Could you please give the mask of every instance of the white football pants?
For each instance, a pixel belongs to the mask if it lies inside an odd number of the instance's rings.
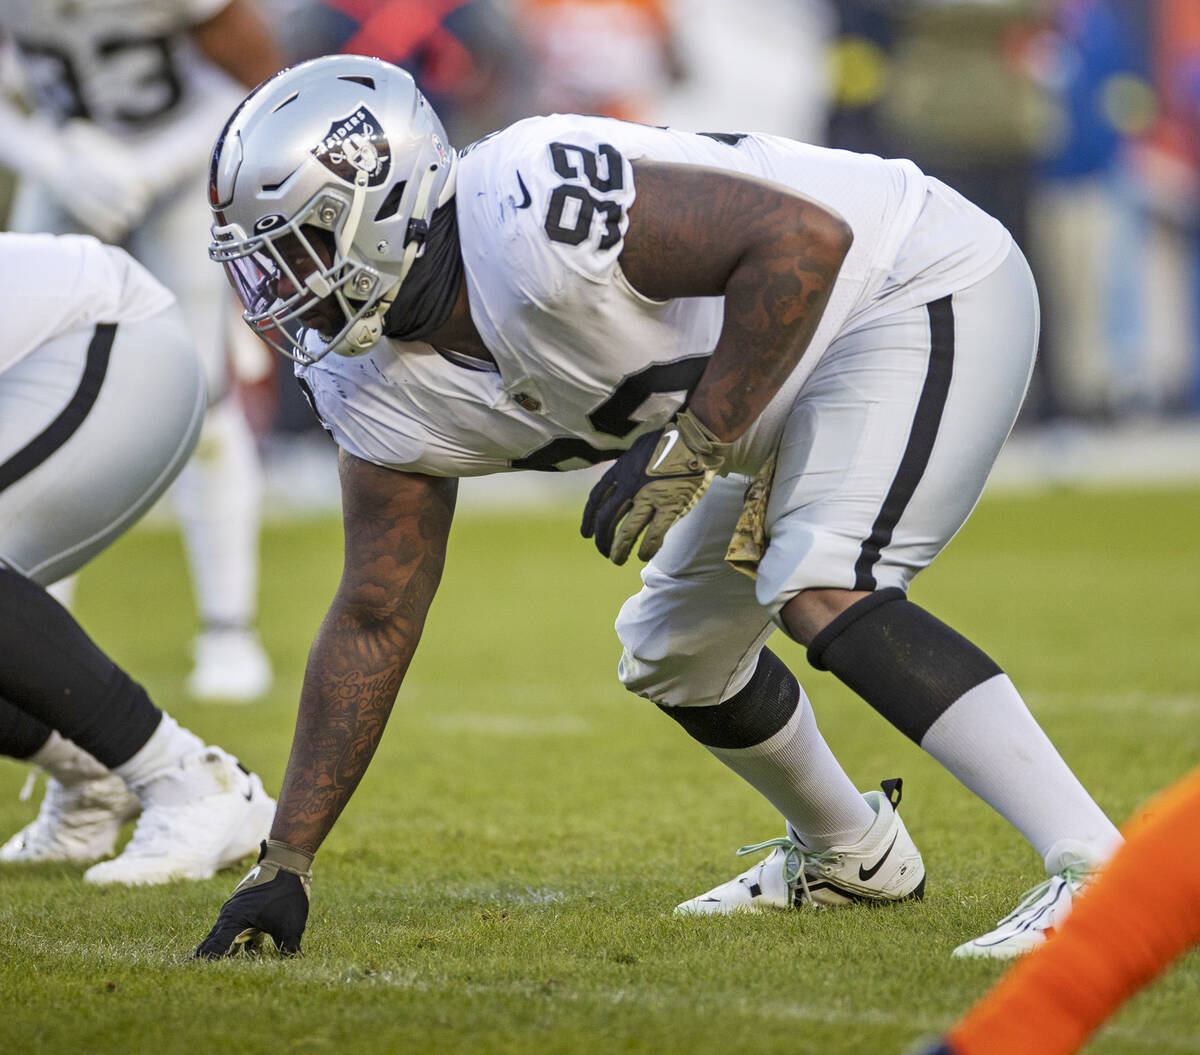
[[[175,477],[195,447],[207,403],[203,372],[181,312],[175,305],[147,320],[75,330],[46,342],[0,375],[0,560],[45,586],[76,571],[144,514]]]
[[[642,572],[643,589],[624,604],[615,625],[624,649],[618,675],[629,690],[668,706],[710,706],[725,700],[745,685],[785,603],[805,588],[902,589],[944,548],[975,507],[997,456],[1014,423],[1029,382],[1038,340],[1039,310],[1034,281],[1022,254],[1015,247],[996,272],[942,301],[903,310],[836,338],[802,387],[784,427],[766,520],[769,542],[754,581],[723,561],[749,480],[743,476],[718,477],[694,509],[668,532],[663,548]]]
[[[206,419],[197,457],[185,466],[172,497],[184,534],[198,611],[203,624],[248,625],[254,621],[257,606],[258,548],[263,474],[254,436],[240,404],[230,391],[229,319],[234,310],[231,294],[221,268],[206,258],[211,220],[203,174],[194,183],[157,202],[123,246],[175,294],[204,367],[212,410]],[[25,180],[19,185],[11,216],[12,230],[68,233],[79,227],[50,194]]]

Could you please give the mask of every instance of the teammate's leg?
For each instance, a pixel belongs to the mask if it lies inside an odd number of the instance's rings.
[[[271,687],[271,667],[255,630],[258,576],[258,532],[260,516],[261,468],[253,436],[237,397],[231,394],[209,407],[195,455],[182,471],[172,492],[182,527],[201,628],[193,646],[195,664],[187,682],[189,692],[198,699],[248,702],[261,696]]]
[[[200,626],[194,646],[194,669],[187,683],[196,698],[247,702],[268,691],[272,677],[269,661],[257,635],[258,552],[262,483],[261,463],[256,442],[235,388],[230,364],[228,330],[232,303],[222,273],[194,249],[207,241],[210,218],[202,189],[158,203],[129,242],[134,255],[175,294],[204,363],[210,403],[195,455],[182,470],[172,492],[185,542]]]
[[[238,846],[247,853],[266,829],[273,806],[258,782],[218,748],[210,748],[155,707],[142,689],[95,645],[69,613],[40,585],[71,573],[125,529],[163,492],[194,445],[205,401],[203,380],[183,320],[174,307],[149,319],[70,333],[45,344],[0,376],[0,655],[6,656],[0,670],[0,747],[44,765],[54,778],[38,820],[62,821],[65,808],[96,809],[96,795],[67,794],[69,788],[99,776],[83,752],[136,794],[147,814],[120,862],[119,881],[144,882],[208,872]],[[129,807],[128,797],[115,792],[109,799],[108,849]],[[6,844],[5,859],[30,860],[45,856],[27,838]],[[33,720],[4,722],[16,709]],[[97,841],[89,840],[84,856],[96,856]],[[43,727],[57,731],[59,739],[43,734]]]

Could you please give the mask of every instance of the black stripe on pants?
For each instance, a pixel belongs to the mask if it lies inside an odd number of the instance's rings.
[[[96,401],[106,374],[117,325],[106,323],[97,325],[89,345],[84,369],[77,389],[64,409],[42,432],[0,465],[0,492],[12,485],[43,463],[68,441],[83,423]]]
[[[864,541],[855,568],[855,590],[872,591],[878,586],[872,571],[883,550],[891,541],[896,525],[907,506],[928,464],[940,426],[953,370],[954,346],[954,320],[951,297],[947,296],[927,305],[930,324],[930,358],[921,394],[919,398],[907,444],[898,469],[868,538]]]

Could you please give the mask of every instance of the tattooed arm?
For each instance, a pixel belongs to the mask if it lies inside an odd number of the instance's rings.
[[[644,296],[662,300],[679,297],[724,295],[724,326],[714,353],[690,400],[690,410],[722,441],[736,440],[758,416],[798,362],[813,335],[852,240],[850,229],[839,217],[788,189],[762,180],[695,166],[639,161],[632,164],[638,191],[620,260],[627,279]]]
[[[311,648],[302,689],[295,735],[271,834],[272,838],[313,853],[320,845],[355,790],[375,750],[420,637],[425,618],[441,577],[458,481],[383,469],[340,451],[339,462],[345,536],[344,568],[339,587]]]
[[[373,756],[415,649],[441,575],[458,481],[383,469],[341,452],[339,458],[345,533],[345,554],[342,581],[310,651],[292,749],[271,832],[255,865],[222,906],[216,922],[194,953],[196,959],[217,959],[264,947],[268,936],[282,954],[299,954],[307,920],[313,856],[353,793]]]

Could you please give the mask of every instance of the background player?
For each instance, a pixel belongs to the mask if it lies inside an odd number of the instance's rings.
[[[0,1],[0,27],[18,58],[33,114],[27,116],[10,102],[0,103],[0,161],[21,177],[9,221],[13,231],[84,231],[125,247],[177,295],[205,365],[210,405],[196,455],[181,474],[173,495],[184,531],[201,627],[187,688],[198,698],[248,701],[265,693],[271,682],[270,664],[255,631],[261,471],[254,439],[232,384],[228,351],[231,310],[225,285],[203,259],[207,222],[202,178],[214,135],[243,93],[282,65],[264,23],[249,0],[141,0],[116,6],[94,0],[59,5],[36,0]]]
[[[43,586],[77,570],[146,511],[175,477],[196,443],[206,402],[204,379],[187,324],[169,292],[124,252],[88,237],[4,234],[0,236],[0,303],[7,326],[0,352],[0,753],[40,766],[50,777],[38,817],[0,847],[0,862],[93,861],[111,854],[123,822],[142,813],[135,833],[120,857],[94,865],[84,875],[89,882],[141,884],[204,877],[251,852],[268,828],[274,805],[259,781],[226,752],[199,739],[153,705],[143,688],[112,662]]]

